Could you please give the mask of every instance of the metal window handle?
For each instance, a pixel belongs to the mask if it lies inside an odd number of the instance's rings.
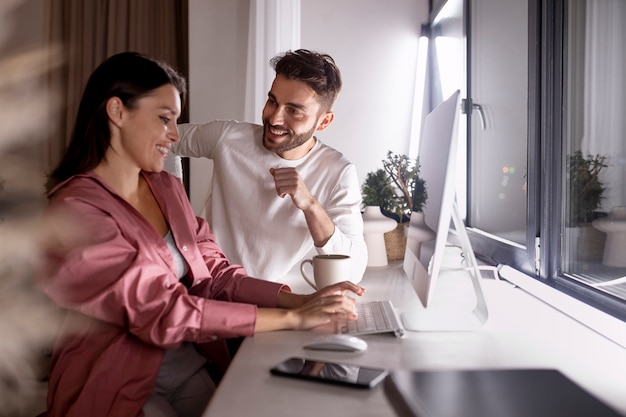
[[[471,113],[475,110],[477,110],[481,122],[481,126],[482,130],[486,130],[486,119],[483,108],[480,104],[473,103],[471,99],[462,99],[461,104],[461,110],[463,114]],[[470,103],[471,105],[471,110],[470,107]]]
[[[473,111],[474,109],[478,111],[479,117],[481,122],[481,126],[482,130],[486,130],[486,119],[484,113],[483,108],[480,104],[472,103],[472,107]]]

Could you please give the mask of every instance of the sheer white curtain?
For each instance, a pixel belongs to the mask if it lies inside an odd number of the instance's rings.
[[[604,211],[609,211],[612,207],[626,205],[626,118],[624,114],[626,107],[626,49],[624,45],[626,41],[626,2],[622,0],[587,0],[586,32],[586,45],[584,131],[582,146],[583,154],[599,154],[607,156],[608,166],[601,178],[606,187],[605,198],[603,204]]]
[[[250,0],[250,16],[246,88],[245,121],[261,123],[261,112],[267,98],[267,94],[274,76],[274,70],[270,67],[269,60],[277,54],[290,50],[298,49],[300,45],[300,0]]]

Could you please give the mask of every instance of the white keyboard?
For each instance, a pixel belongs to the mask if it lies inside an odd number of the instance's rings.
[[[359,303],[356,304],[357,309],[358,319],[353,321],[347,321],[341,324],[339,329],[340,333],[345,333],[357,335],[361,334],[392,333],[399,338],[404,334],[404,330],[392,304],[389,300],[382,300],[380,301],[374,301]]]

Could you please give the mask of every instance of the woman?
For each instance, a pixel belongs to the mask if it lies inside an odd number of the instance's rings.
[[[308,295],[293,295],[286,286],[249,277],[240,266],[230,264],[219,248],[206,222],[195,216],[180,181],[161,170],[171,145],[179,140],[176,124],[185,94],[185,82],[172,68],[135,53],[121,53],[106,60],[92,73],[82,97],[71,141],[63,158],[48,180],[49,204],[44,219],[53,239],[46,245],[47,272],[40,283],[51,299],[68,311],[65,330],[54,351],[48,391],[48,416],[199,416],[215,388],[206,370],[206,361],[219,364],[224,339],[283,329],[308,329],[342,319],[356,319],[354,300],[344,294],[350,292],[361,295],[364,289],[347,281]]]

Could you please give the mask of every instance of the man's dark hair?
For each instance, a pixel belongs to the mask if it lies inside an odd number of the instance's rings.
[[[299,49],[295,51],[288,51],[271,59],[270,63],[275,70],[277,75],[282,74],[290,79],[303,81],[312,88],[319,97],[319,101],[323,111],[329,111],[336,99],[342,87],[341,74],[332,57],[328,55],[315,52],[304,49]]]

